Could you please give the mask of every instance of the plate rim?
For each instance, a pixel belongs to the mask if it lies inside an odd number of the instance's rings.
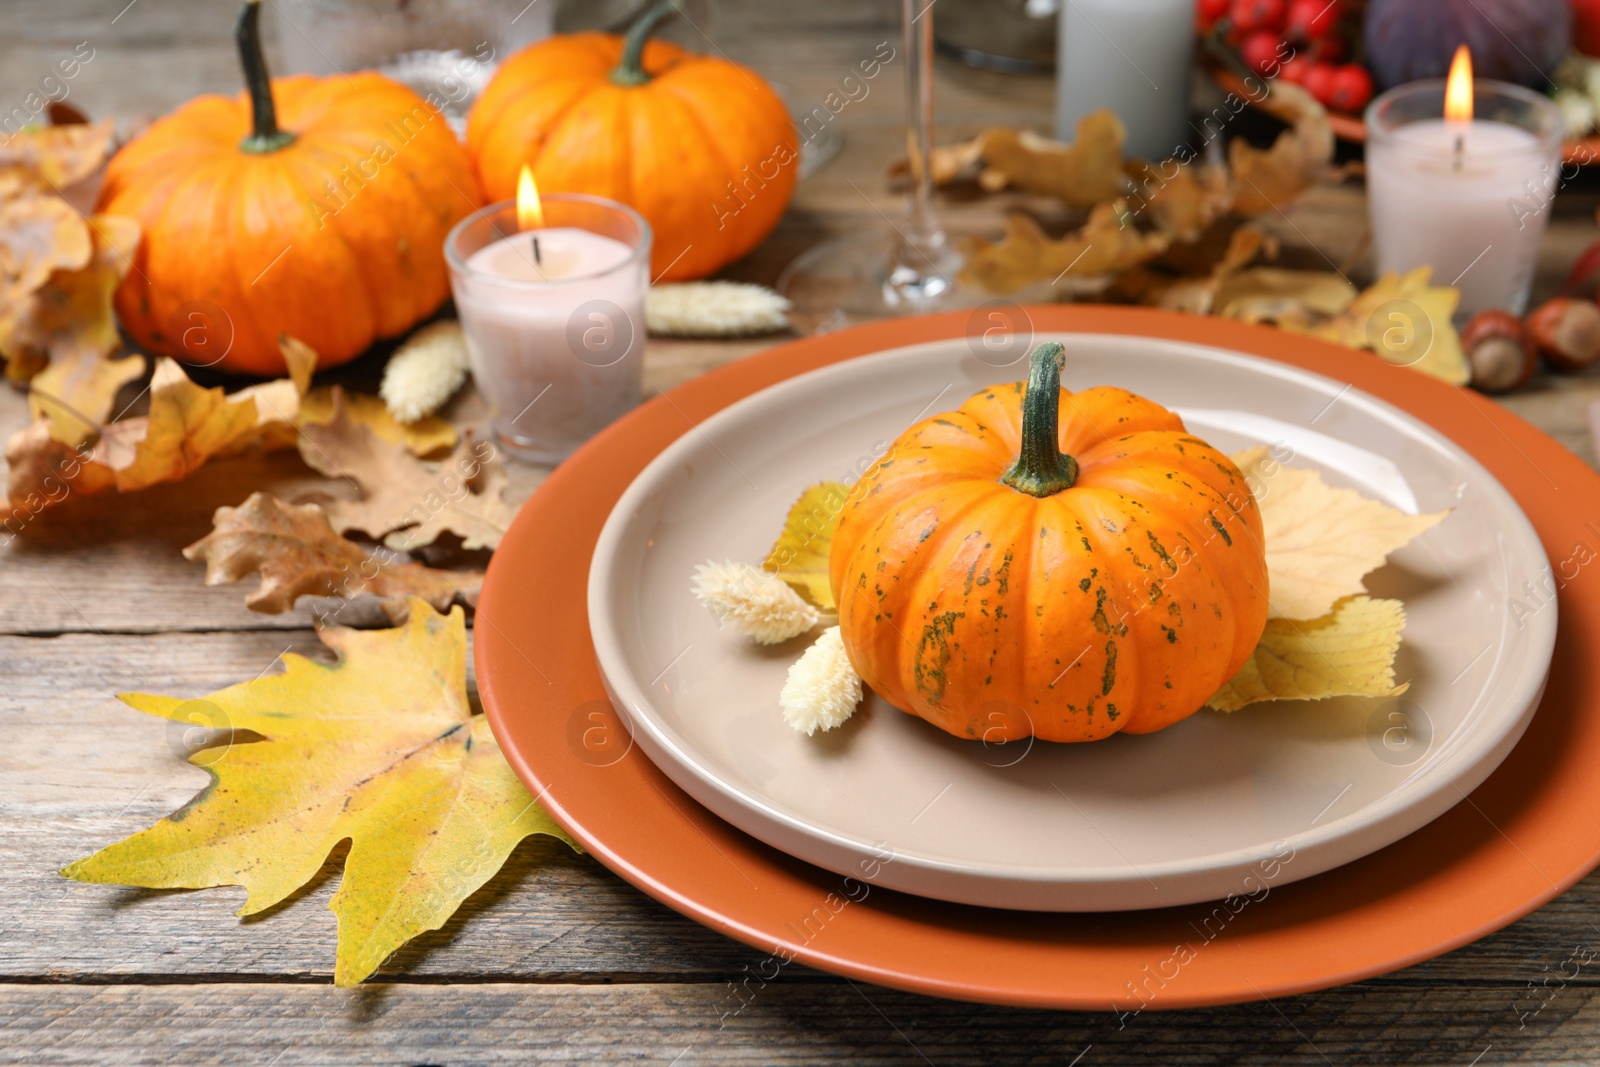
[[[656,449],[735,398],[805,370],[907,340],[948,338],[982,326],[960,313],[876,324],[781,345],[699,376],[639,408],[553,473],[519,519],[491,563],[479,609],[475,659],[482,702],[510,763],[556,819],[611,869],[670,907],[759,949],[848,976],[925,994],[1024,1006],[1103,1009],[1137,1005],[1123,990],[1179,926],[1169,912],[1102,913],[1093,935],[1047,914],[1023,936],[1010,913],[924,901],[885,891],[836,918],[825,944],[796,939],[783,925],[782,905],[811,904],[837,880],[755,842],[692,802],[642,757],[620,759],[624,780],[605,777],[559,744],[560,717],[588,705],[562,702],[604,698],[586,634],[574,644],[570,619],[585,614],[584,591],[540,537],[545,510],[560,509],[552,544],[570,551],[589,548],[622,485],[598,487],[590,464],[627,468],[642,436]],[[1570,887],[1600,862],[1600,783],[1576,762],[1600,757],[1600,678],[1553,670],[1546,707],[1509,760],[1461,804],[1396,846],[1284,889],[1207,948],[1179,989],[1165,991],[1156,1009],[1216,1005],[1304,992],[1380,974],[1449,951],[1516,920]],[[1329,374],[1396,404],[1468,447],[1500,480],[1539,473],[1551,485],[1515,492],[1552,555],[1585,530],[1563,505],[1557,476],[1594,496],[1600,476],[1552,438],[1494,403],[1359,353],[1264,327],[1144,309],[1097,306],[1036,306],[1020,309],[1036,327],[1200,340]],[[1600,648],[1600,605],[1562,594],[1578,621],[1557,633],[1557,667]],[[528,638],[575,657],[558,685],[528,657]],[[526,579],[546,583],[564,622],[545,624],[525,607]],[[651,807],[649,826],[617,807],[621,795]],[[765,880],[760,892],[725,876],[729,867]]]

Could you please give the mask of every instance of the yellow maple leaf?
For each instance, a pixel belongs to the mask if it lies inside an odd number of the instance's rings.
[[[762,565],[763,570],[775,575],[795,589],[808,603],[825,612],[832,612],[836,607],[828,578],[828,562],[834,530],[849,490],[843,483],[829,481],[816,484],[806,489],[791,507],[783,529]]]
[[[1307,622],[1280,618],[1269,620],[1258,646],[1243,668],[1208,701],[1208,706],[1219,711],[1232,711],[1258,701],[1297,699],[1321,699],[1338,696],[1392,696],[1405,692],[1409,683],[1395,684],[1393,666],[1405,620],[1403,604],[1397,600],[1355,596],[1340,601],[1328,615]]]
[[[494,875],[521,839],[543,833],[577,846],[541,809],[506,763],[484,717],[471,713],[465,686],[466,640],[463,611],[440,615],[415,598],[402,628],[376,631],[324,628],[320,639],[340,656],[333,666],[286,654],[284,673],[225,688],[198,701],[142,694],[121,696],[132,708],[181,722],[203,713],[205,723],[260,735],[263,740],[233,739],[224,752],[206,749],[190,758],[212,775],[212,783],[172,817],[62,869],[62,875],[82,881],[159,888],[245,887],[248,895],[239,915],[256,914],[283,901],[313,877],[339,842],[351,841],[340,887],[328,904],[339,920],[335,983],[351,987],[366,978],[399,946],[422,932],[440,928],[461,903]]]
[[[1326,615],[1341,598],[1364,592],[1363,577],[1384,562],[1387,556],[1445,518],[1449,510],[1423,515],[1411,515],[1364,496],[1353,489],[1330,487],[1316,470],[1289,467],[1278,461],[1267,446],[1257,446],[1232,456],[1256,496],[1264,527],[1271,602],[1269,618],[1316,619]]]

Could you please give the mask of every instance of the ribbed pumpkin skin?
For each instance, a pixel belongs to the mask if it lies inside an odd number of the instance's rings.
[[[220,368],[263,376],[284,372],[277,337],[285,333],[311,345],[325,367],[350,360],[379,338],[398,335],[435,310],[450,293],[442,242],[452,226],[483,203],[467,156],[443,118],[410,90],[375,73],[319,78],[297,76],[272,81],[280,126],[298,135],[291,145],[268,153],[245,152],[239,144],[252,130],[248,97],[200,96],[159,121],[116,154],[108,166],[97,210],[137,218],[144,230],[135,264],[116,294],[116,309],[125,328],[149,351],[193,360],[200,354],[181,346],[194,304],[219,306],[232,323],[232,345]]]
[[[1192,715],[1247,660],[1263,632],[1269,603],[1260,512],[1244,479],[1228,458],[1187,432],[1176,414],[1121,389],[1061,390],[1060,449],[1079,461],[1077,484],[1050,497],[1031,497],[999,481],[1018,454],[1024,382],[983,390],[956,410],[917,423],[854,486],[841,513],[830,555],[830,576],[849,659],[868,685],[890,703],[957,736],[998,742],[1032,735],[1050,741],[1091,741],[1120,731],[1147,734]]]
[[[609,79],[623,55],[623,38],[597,32],[551,37],[512,56],[498,69],[468,118],[467,145],[490,201],[514,198],[521,166],[530,165],[540,192],[585,192],[625,202],[641,213],[653,228],[652,277],[665,282],[701,278],[751,251],[776,226],[792,195],[799,167],[796,135],[785,105],[757,74],[724,60],[697,55],[669,42],[649,40],[641,64],[651,80],[640,86],[619,86]]]

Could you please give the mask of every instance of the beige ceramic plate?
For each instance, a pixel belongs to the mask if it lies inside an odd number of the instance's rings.
[[[1404,698],[1259,705],[1227,716],[1205,711],[1161,733],[1078,745],[958,741],[872,697],[845,728],[809,739],[785,726],[776,702],[786,671],[807,640],[762,650],[723,628],[690,594],[692,568],[707,559],[761,561],[794,498],[811,482],[853,476],[916,418],[956,406],[977,388],[1021,377],[1020,364],[999,368],[977,358],[964,340],[920,345],[828,367],[755,394],[705,421],[654,459],[619,500],[596,545],[588,591],[592,637],[608,689],[645,752],[683,789],[724,819],[781,850],[836,872],[858,872],[876,857],[879,884],[945,900],[1011,908],[1100,911],[1179,905],[1305,878],[1384,847],[1440,815],[1480,783],[1515,745],[1538,703],[1552,654],[1556,619],[1553,599],[1535,591],[1550,580],[1546,556],[1524,515],[1489,473],[1441,435],[1381,401],[1332,380],[1237,353],[1172,341],[1109,335],[1055,335],[1069,346],[1066,386],[1120,385],[1179,410],[1191,430],[1228,452],[1257,443],[1284,444],[1332,480],[1414,512],[1454,507],[1456,512],[1367,579],[1373,594],[1404,598],[1410,618],[1396,672],[1412,686]]]

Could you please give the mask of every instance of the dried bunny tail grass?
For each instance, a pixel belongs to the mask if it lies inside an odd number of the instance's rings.
[[[386,366],[379,392],[390,413],[402,424],[414,422],[438,410],[462,385],[468,375],[468,361],[463,333],[459,321],[445,320],[428,326],[418,331],[396,350]]]
[[[752,565],[732,562],[708,562],[697,567],[693,584],[696,597],[720,618],[731,623],[738,632],[762,644],[776,644],[806,632],[820,621],[820,613],[780,579]]]
[[[772,290],[759,285],[726,281],[710,281],[650,286],[646,297],[646,322],[649,333],[662,336],[723,337],[782,331],[788,327],[787,313],[791,306],[789,301]]]
[[[779,699],[786,723],[809,736],[819,729],[826,731],[838,727],[853,715],[863,696],[862,681],[853,668],[844,649],[840,627],[832,626],[825,630],[813,644],[790,669]]]

